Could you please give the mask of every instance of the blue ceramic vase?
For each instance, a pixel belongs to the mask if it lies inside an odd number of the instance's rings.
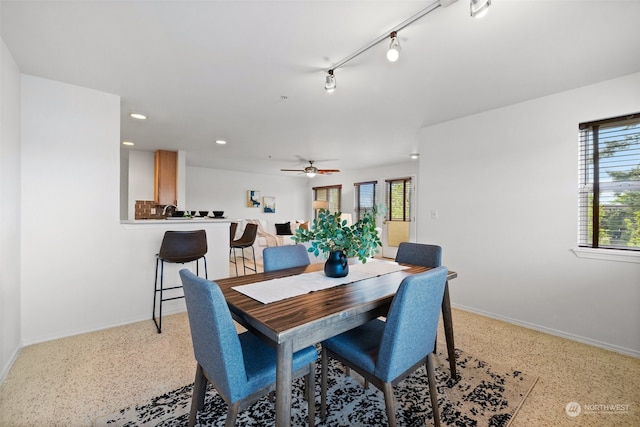
[[[343,251],[331,251],[326,262],[325,261],[324,269],[325,275],[328,277],[338,278],[347,276],[349,271],[348,264],[348,259]]]

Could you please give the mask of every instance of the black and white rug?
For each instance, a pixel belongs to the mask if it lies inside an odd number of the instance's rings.
[[[455,426],[507,426],[538,379],[520,371],[491,364],[456,349],[458,376],[457,381],[451,380],[447,356],[439,352],[436,358],[437,365],[436,372],[439,406],[442,425]],[[352,371],[352,376],[345,375],[343,366],[333,360],[329,366],[328,417],[323,423],[319,417],[320,391],[320,361],[316,377],[316,426],[387,426],[387,421],[383,393],[372,386],[364,390],[361,379]],[[186,426],[188,420],[193,383],[157,397],[148,402],[126,408],[96,420],[93,426]],[[395,387],[398,426],[415,426],[434,425],[426,379],[426,370],[424,366]],[[275,414],[274,405],[266,396],[238,415],[237,426],[269,426],[274,424]],[[224,426],[227,405],[214,389],[210,388],[205,399],[205,409],[199,413],[198,421],[200,426]],[[303,379],[294,382],[292,404],[292,426],[306,426],[307,404],[303,394]]]

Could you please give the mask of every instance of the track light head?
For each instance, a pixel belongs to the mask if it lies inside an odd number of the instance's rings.
[[[336,87],[336,82],[334,74],[332,69],[328,70],[325,82],[325,87],[324,87],[327,92],[330,93],[334,91]]]
[[[398,40],[396,31],[392,31],[389,36],[391,40],[389,47],[387,51],[387,59],[391,62],[396,62],[399,58],[401,47]]]
[[[477,18],[481,18],[487,14],[489,6],[491,5],[491,0],[470,0],[470,13],[472,17]]]

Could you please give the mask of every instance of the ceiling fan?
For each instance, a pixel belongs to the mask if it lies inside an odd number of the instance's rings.
[[[319,169],[313,166],[314,160],[308,160],[310,165],[302,169],[281,169],[281,171],[290,172],[301,172],[305,173],[308,177],[312,178],[317,174],[327,174],[340,172],[340,169]]]

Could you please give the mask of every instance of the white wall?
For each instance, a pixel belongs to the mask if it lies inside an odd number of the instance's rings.
[[[578,258],[570,249],[577,247],[578,123],[640,111],[640,72],[629,76],[424,128],[421,133],[421,152],[419,197],[423,212],[438,209],[440,218],[433,220],[427,214],[419,217],[419,241],[435,242],[443,246],[443,263],[460,274],[451,284],[452,304],[544,331],[622,352],[640,356],[640,264]]]
[[[308,219],[310,214],[311,196],[306,178],[247,173],[188,166],[186,174],[186,210],[222,210],[226,217],[234,219],[263,219],[274,221],[297,219]],[[259,190],[262,197],[271,196],[276,198],[276,213],[264,213],[262,208],[246,208],[247,190]]]
[[[20,143],[20,72],[4,41],[0,40],[0,191],[0,382],[3,380],[10,366],[17,355],[21,344],[20,275]]]
[[[22,74],[22,252],[21,261],[22,287],[22,337],[25,344],[59,337],[107,326],[133,316],[127,313],[129,295],[122,290],[131,287],[126,278],[129,273],[123,270],[126,244],[123,240],[119,217],[119,141],[120,101],[118,96]]]
[[[127,171],[128,187],[128,215],[127,219],[131,220],[135,219],[135,200],[154,200],[154,152],[130,150],[128,157],[128,167]]]

